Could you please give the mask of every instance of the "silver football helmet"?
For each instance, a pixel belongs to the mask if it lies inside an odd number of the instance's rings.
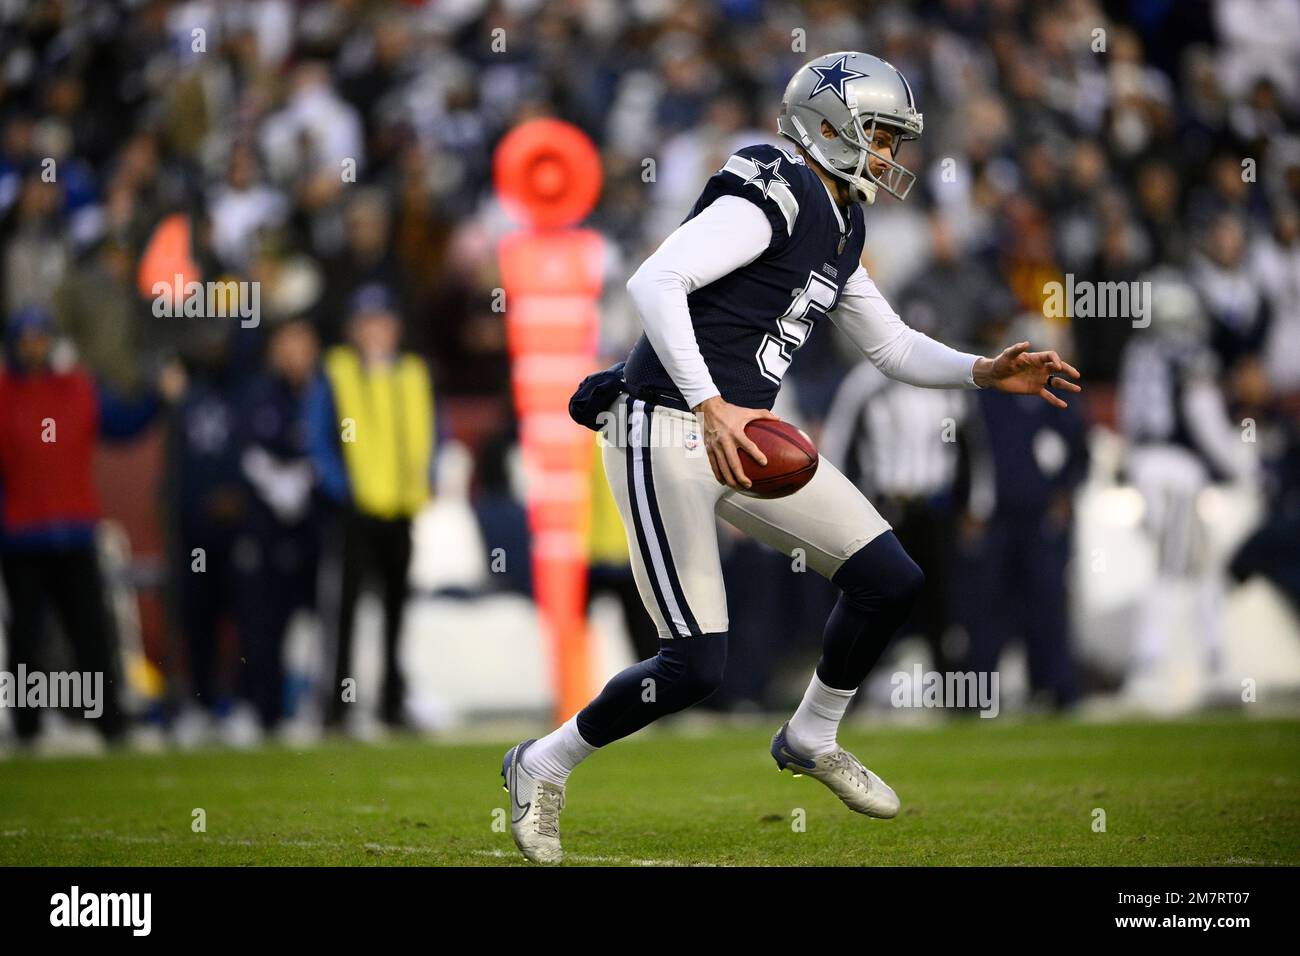
[[[1188,346],[1205,345],[1209,331],[1209,321],[1199,293],[1182,271],[1171,266],[1160,266],[1140,276],[1139,280],[1147,291],[1148,321],[1157,339],[1170,344]]]
[[[924,117],[916,109],[910,85],[895,67],[873,55],[847,51],[824,55],[808,62],[795,73],[786,88],[777,125],[780,134],[803,147],[824,170],[849,183],[852,200],[872,204],[880,187],[900,200],[906,198],[917,176],[895,160],[903,141],[921,137]],[[879,125],[889,126],[896,135],[890,159],[871,148]],[[874,157],[886,167],[879,177],[872,172],[868,159]],[[837,135],[829,139],[822,134],[821,125],[824,119]]]

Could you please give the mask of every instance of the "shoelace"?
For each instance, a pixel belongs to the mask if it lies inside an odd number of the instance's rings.
[[[540,786],[537,802],[537,831],[542,835],[555,838],[559,837],[559,815],[564,806],[564,798],[563,791],[544,781]]]
[[[864,765],[848,752],[841,749],[830,756],[829,763],[830,768],[839,773],[846,773],[854,782],[855,786],[860,786],[864,789],[870,789],[870,776]]]

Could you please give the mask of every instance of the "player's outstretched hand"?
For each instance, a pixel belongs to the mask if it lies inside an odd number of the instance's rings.
[[[1056,351],[1029,352],[1029,342],[1025,341],[1009,347],[993,359],[981,358],[974,364],[973,377],[978,387],[991,387],[1013,394],[1038,395],[1051,404],[1060,408],[1068,407],[1066,402],[1052,392],[1052,388],[1075,393],[1082,391],[1081,386],[1069,380],[1065,375],[1078,379],[1081,375],[1074,367],[1063,361]]]
[[[780,419],[769,410],[746,408],[729,404],[718,395],[703,402],[694,409],[699,420],[710,465],[718,482],[737,490],[749,489],[752,484],[742,467],[738,449],[743,448],[761,465],[766,465],[767,458],[743,431],[748,422],[758,419]]]

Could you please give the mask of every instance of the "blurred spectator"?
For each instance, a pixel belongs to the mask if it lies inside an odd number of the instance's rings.
[[[130,249],[113,241],[104,241],[88,253],[66,277],[56,292],[55,309],[60,328],[76,348],[79,360],[100,380],[123,394],[133,393],[144,387],[141,356],[150,331],[143,326],[143,317],[149,315],[141,307],[133,286],[133,263]]]
[[[384,193],[367,189],[349,200],[344,215],[345,241],[338,254],[327,261],[319,327],[322,340],[329,346],[344,342],[351,293],[364,285],[375,283],[393,289],[397,285],[399,276],[391,248],[391,219]]]
[[[1105,190],[1096,198],[1100,232],[1095,256],[1081,273],[1098,288],[1117,287],[1109,284],[1120,283],[1130,289],[1149,258],[1144,234],[1134,221],[1124,194],[1117,190]],[[1133,325],[1128,315],[1077,315],[1072,308],[1071,337],[1076,344],[1078,365],[1086,370],[1091,394],[1113,386],[1118,378],[1120,355],[1133,334]]]
[[[1300,393],[1300,212],[1293,205],[1278,208],[1274,216],[1272,232],[1259,237],[1253,250],[1252,272],[1266,299],[1271,317],[1271,325],[1265,342],[1264,357],[1268,374],[1274,388],[1282,393]]]
[[[309,395],[307,409],[311,457],[323,491],[337,507],[341,532],[335,675],[326,709],[326,725],[337,729],[343,721],[345,697],[344,681],[353,680],[352,651],[357,602],[364,582],[373,574],[379,581],[383,605],[384,666],[379,714],[391,726],[406,725],[405,692],[398,645],[404,618],[411,553],[411,520],[429,498],[434,446],[433,394],[428,371],[420,358],[399,349],[402,326],[391,291],[378,284],[360,288],[351,300],[347,345],[331,347]]]
[[[1210,331],[1197,293],[1176,270],[1167,268],[1143,277],[1151,283],[1151,334],[1135,341],[1126,352],[1121,387],[1121,424],[1130,445],[1127,467],[1131,479],[1145,500],[1144,527],[1157,547],[1157,576],[1143,597],[1126,692],[1138,701],[1158,701],[1175,621],[1180,588],[1186,583],[1195,586],[1202,658],[1200,671],[1215,677],[1223,667],[1223,570],[1209,555],[1201,492],[1213,481],[1253,482],[1258,465],[1230,419],[1218,379],[1218,362],[1206,343]]]
[[[244,695],[256,707],[263,729],[273,729],[286,712],[282,645],[294,611],[315,609],[319,543],[321,531],[304,416],[305,397],[316,373],[320,346],[309,322],[290,319],[271,328],[263,366],[244,387],[237,412],[241,435],[239,467],[244,481],[247,512],[237,550],[235,576],[239,606],[239,627]]]
[[[1071,654],[1066,570],[1071,551],[1074,493],[1087,474],[1088,458],[1082,419],[1075,404],[1066,409],[1052,408],[1036,396],[1002,396],[983,391],[976,393],[978,409],[971,426],[972,491],[970,508],[963,520],[958,577],[960,583],[959,612],[970,642],[963,670],[990,672],[997,670],[1003,649],[1010,636],[1021,636],[1027,648],[1030,690],[1056,708],[1070,708],[1080,696]],[[1042,343],[1046,337],[1039,327],[1029,337]],[[993,330],[991,340],[1002,338]]]
[[[345,163],[351,163],[355,174],[364,170],[365,158],[362,122],[355,109],[332,89],[330,64],[318,61],[306,61],[297,66],[290,77],[290,88],[283,108],[267,116],[261,132],[261,145],[266,155],[272,180],[282,183],[300,182],[315,201],[333,197],[344,181]]]
[[[928,261],[916,277],[901,289],[897,299],[901,317],[910,325],[957,347],[966,347],[978,341],[983,328],[993,321],[1003,320],[1015,311],[1015,304],[1010,294],[980,260],[970,255],[957,231],[946,217],[932,213],[929,222]]]
[[[1145,242],[1150,252],[1150,259],[1157,263],[1171,263],[1184,261],[1187,251],[1187,241],[1179,210],[1180,190],[1181,186],[1177,167],[1166,160],[1152,159],[1139,169],[1136,184],[1137,213],[1145,233]]]
[[[518,452],[515,430],[511,428],[502,430],[487,440],[480,449],[477,475],[479,488],[474,504],[475,513],[486,550],[490,574],[489,585],[492,589],[509,591],[532,598],[532,557],[527,511],[512,481],[511,468],[512,456]]]
[[[227,180],[213,191],[209,204],[212,227],[212,243],[221,264],[227,268],[247,269],[259,232],[282,224],[288,215],[288,205],[282,193],[260,181],[257,166],[257,157],[249,143],[236,143],[230,159]]]
[[[1231,561],[1229,569],[1234,579],[1240,582],[1258,574],[1268,579],[1288,598],[1295,613],[1300,616],[1300,397],[1293,393],[1290,399],[1291,408],[1282,410],[1280,451],[1272,470],[1270,491],[1264,518],[1240,546]]]
[[[1209,332],[1210,344],[1222,367],[1230,372],[1239,361],[1258,358],[1268,332],[1269,303],[1248,266],[1245,227],[1240,219],[1230,214],[1222,214],[1213,221],[1204,240],[1203,250],[1193,254],[1191,266],[1192,279],[1208,310],[1211,322]]]
[[[188,662],[188,693],[174,730],[183,746],[204,744],[219,724],[238,737],[249,723],[242,708],[232,706],[237,690],[223,664],[223,637],[233,633],[237,603],[237,543],[248,515],[247,498],[239,470],[238,393],[242,376],[246,373],[232,357],[233,340],[239,329],[227,319],[203,318],[196,338],[186,348],[188,383],[169,423],[163,505],[169,541],[169,562],[173,623],[182,638]]]
[[[152,391],[132,402],[121,401],[79,367],[63,368],[55,358],[52,316],[37,306],[12,313],[5,329],[5,363],[0,375],[0,557],[8,601],[6,670],[15,674],[20,664],[34,671],[44,670],[48,610],[56,614],[79,671],[102,675],[104,700],[95,728],[110,742],[119,739],[125,729],[119,699],[122,689],[116,647],[96,545],[95,529],[101,513],[91,470],[96,438],[125,439],[141,432],[157,410],[157,396]],[[39,710],[24,706],[13,710],[18,740],[30,743],[39,729]]]
[[[63,280],[69,256],[69,246],[60,215],[61,196],[55,184],[43,181],[37,170],[21,178],[16,203],[8,226],[0,281],[3,285],[5,311],[12,312],[28,304],[35,304],[47,308],[53,304],[55,291]]]

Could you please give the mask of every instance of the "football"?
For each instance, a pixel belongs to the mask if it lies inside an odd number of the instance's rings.
[[[770,499],[788,496],[806,485],[816,472],[819,460],[818,452],[808,436],[801,430],[786,422],[774,420],[753,420],[745,426],[746,435],[761,449],[767,459],[767,466],[761,466],[742,448],[745,459],[741,464],[752,483],[752,488],[742,493],[754,497]]]

